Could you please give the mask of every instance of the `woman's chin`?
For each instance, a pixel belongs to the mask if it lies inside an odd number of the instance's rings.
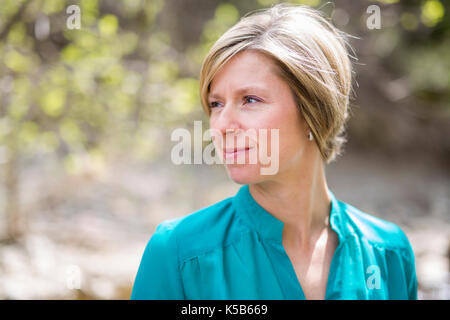
[[[259,171],[259,166],[255,165],[227,165],[226,168],[228,175],[235,183],[240,184],[251,184],[259,182],[261,178]]]

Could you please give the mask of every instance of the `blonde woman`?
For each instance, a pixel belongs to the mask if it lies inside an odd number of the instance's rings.
[[[161,223],[147,245],[133,287],[131,299],[418,299],[414,255],[407,237],[397,225],[372,216],[336,198],[327,186],[324,167],[340,154],[344,141],[344,127],[347,119],[352,70],[346,43],[346,35],[335,28],[319,11],[303,6],[281,4],[245,16],[217,40],[206,57],[201,70],[200,89],[203,107],[209,118],[216,149],[224,162],[229,176],[235,182],[242,185],[236,195],[184,217]],[[261,170],[266,164],[260,158],[263,150],[277,150],[277,172],[263,175]],[[261,135],[246,135],[251,130],[259,133],[262,129],[277,132],[276,139],[259,139]],[[256,155],[258,160],[252,163],[247,160]],[[236,164],[238,156],[247,161]]]

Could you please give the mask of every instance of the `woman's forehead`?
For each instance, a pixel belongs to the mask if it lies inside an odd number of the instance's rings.
[[[231,89],[241,91],[245,91],[254,90],[258,91],[267,90],[278,80],[275,72],[274,71],[275,64],[267,57],[263,54],[257,52],[243,51],[232,58],[223,66],[218,71],[211,82],[210,91],[210,97],[218,93],[214,91],[224,89]]]

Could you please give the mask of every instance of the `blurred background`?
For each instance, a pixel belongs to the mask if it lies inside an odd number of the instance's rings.
[[[198,92],[198,75],[202,60],[213,42],[247,12],[279,3],[271,0],[225,1],[219,0],[81,0],[0,0],[0,299],[128,299],[144,248],[158,223],[164,220],[185,215],[235,194],[240,186],[230,181],[222,165],[175,165],[170,160],[170,152],[175,143],[170,140],[170,133],[177,128],[193,129],[194,120],[208,121],[201,108]],[[420,299],[450,299],[450,2],[445,0],[377,1],[338,0],[334,1],[306,0],[293,2],[319,8],[342,30],[354,36],[350,41],[355,57],[354,97],[351,102],[352,114],[348,124],[348,141],[344,154],[326,168],[329,187],[339,199],[374,215],[398,224],[408,236],[415,252]],[[380,25],[376,26],[377,9],[369,5],[377,5]]]

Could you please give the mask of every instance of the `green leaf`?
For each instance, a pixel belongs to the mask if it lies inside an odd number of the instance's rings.
[[[178,114],[185,115],[195,110],[197,107],[200,108],[199,104],[198,85],[198,80],[193,78],[183,78],[176,81],[171,91],[171,99],[172,105]]]
[[[222,3],[216,8],[215,15],[215,19],[222,22],[224,24],[230,26],[236,22],[239,18],[239,12],[235,6],[229,3]]]
[[[72,44],[68,44],[67,46],[63,48],[61,54],[63,62],[64,61],[70,63],[75,61],[81,58],[82,57],[82,53],[80,49],[76,46]]]
[[[42,11],[43,13],[48,15],[61,12],[65,10],[65,0],[45,0],[44,3]]]
[[[440,1],[436,0],[427,0],[422,6],[422,12],[421,17],[422,21],[426,26],[431,27],[432,27],[442,20],[445,11],[443,6]]]
[[[62,88],[52,88],[51,90],[45,93],[41,96],[40,103],[42,109],[47,115],[51,117],[55,117],[59,116],[62,112],[66,97],[66,91]]]
[[[32,67],[33,63],[32,59],[30,56],[24,55],[15,50],[9,50],[5,55],[5,57],[4,62],[7,67],[14,71],[19,73],[23,72],[24,73],[30,71]]]
[[[118,25],[118,21],[116,16],[109,14],[105,15],[100,19],[99,24],[99,30],[101,35],[107,37],[113,36],[117,33]]]
[[[27,121],[22,123],[19,130],[18,135],[19,144],[25,146],[25,147],[30,145],[30,144],[34,142],[37,137],[39,130],[39,128],[37,124],[31,121]]]
[[[82,142],[84,137],[75,120],[73,119],[67,118],[69,119],[65,119],[60,123],[59,127],[59,131],[63,140],[69,144],[78,144]]]
[[[26,28],[25,23],[21,22],[19,22],[14,24],[8,34],[8,42],[15,45],[19,45],[23,43],[26,35]]]

